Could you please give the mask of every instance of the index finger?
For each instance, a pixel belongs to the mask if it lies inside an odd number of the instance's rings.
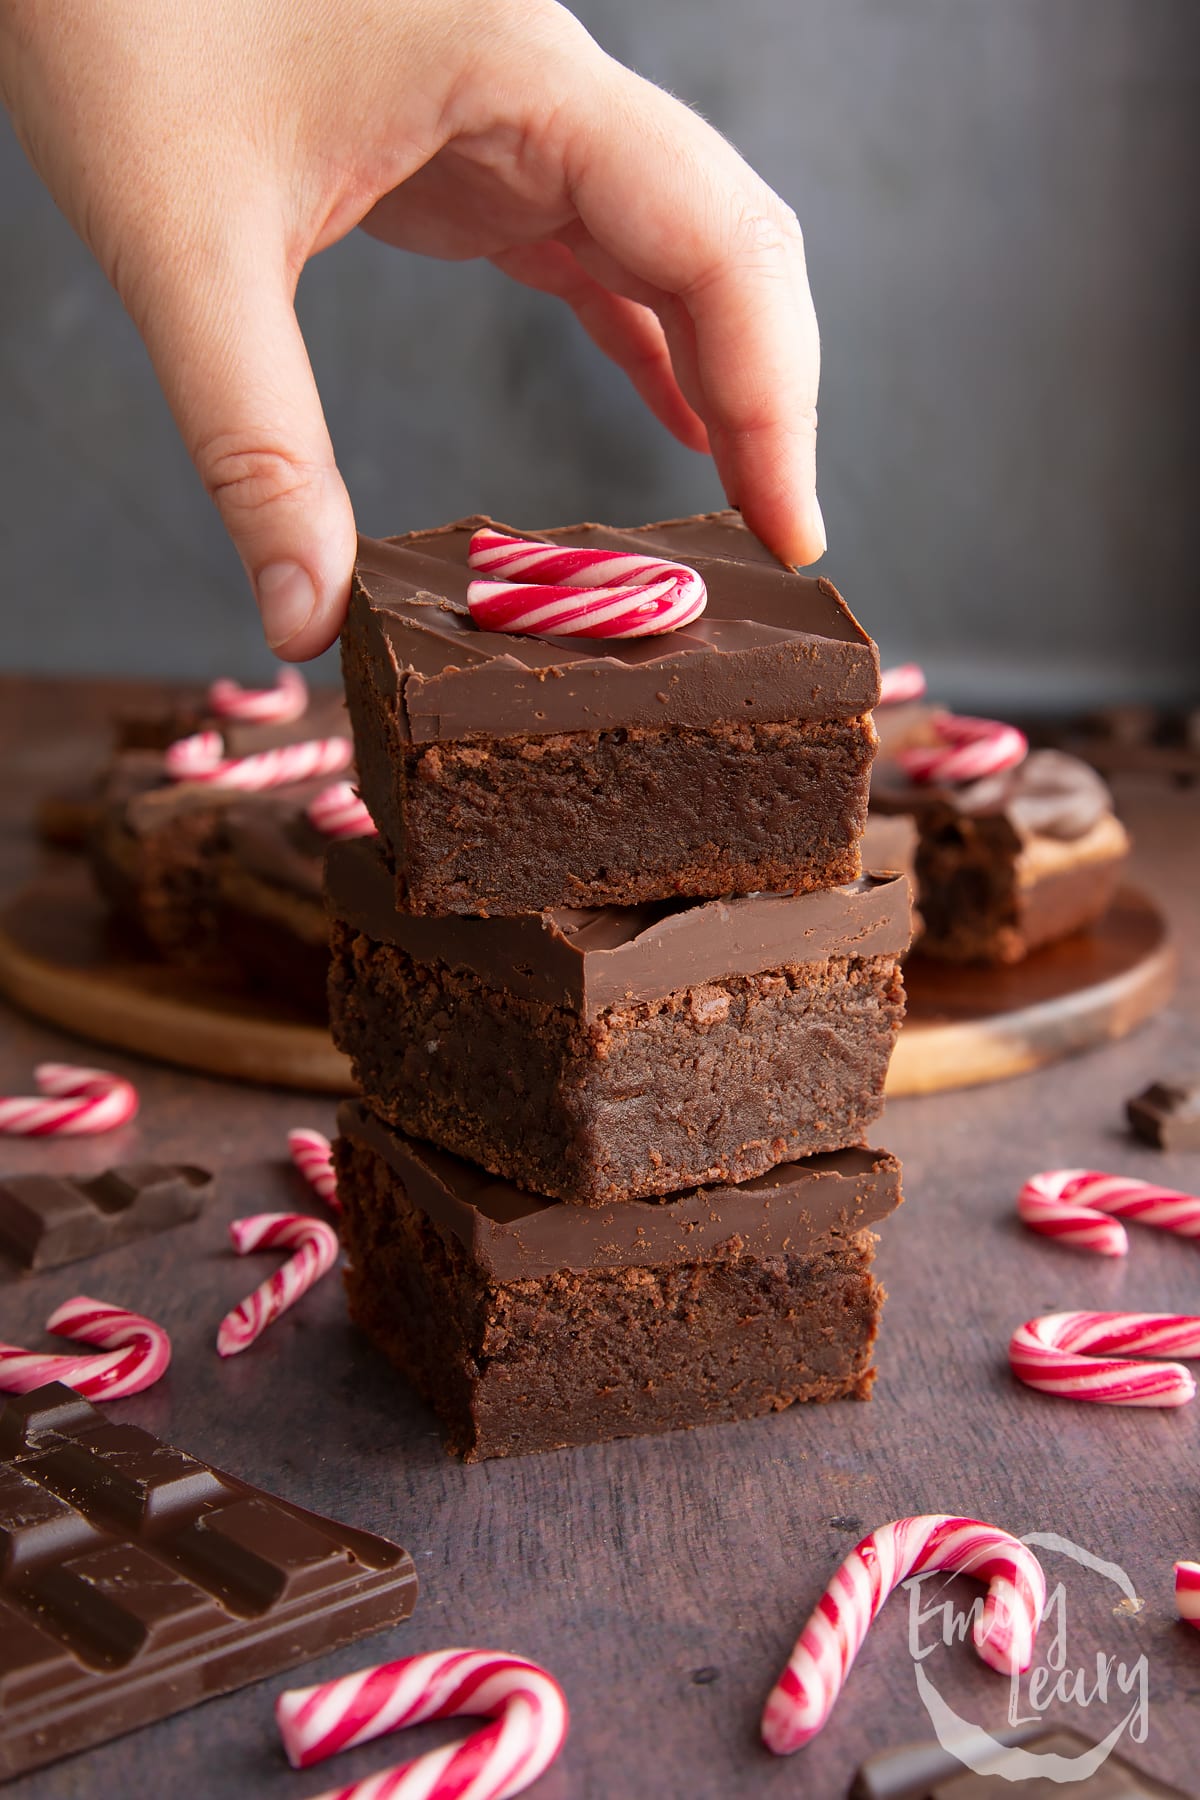
[[[808,282],[802,234],[794,215],[719,134],[678,101],[614,64],[612,76],[596,93],[607,116],[587,129],[577,154],[572,193],[581,221],[600,249],[649,288],[676,298],[686,315],[686,334],[667,326],[675,358],[692,364],[679,377],[706,425],[725,490],[751,527],[784,561],[804,565],[825,552],[825,534],[816,495],[815,452],[820,337]]]

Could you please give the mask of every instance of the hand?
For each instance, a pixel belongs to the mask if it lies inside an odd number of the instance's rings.
[[[110,0],[0,0],[0,88],[27,153],[109,277],[141,332],[186,444],[254,583],[269,643],[287,659],[312,657],[333,642],[344,614],[356,539],[350,503],[336,463],[292,303],[304,262],[360,225],[394,246],[443,258],[487,257],[516,280],[562,297],[671,432],[697,450],[711,449],[727,493],[752,528],[786,561],[805,565],[825,549],[814,481],[818,341],[799,228],[792,214],[715,131],[677,101],[606,57],[570,13],[548,0]]]

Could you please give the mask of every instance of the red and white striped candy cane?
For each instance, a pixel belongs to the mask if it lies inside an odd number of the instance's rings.
[[[368,810],[350,782],[342,781],[331,784],[314,797],[305,811],[311,824],[322,833],[333,838],[342,839],[377,834],[377,828]]]
[[[909,663],[882,670],[879,705],[889,705],[913,701],[923,696],[926,690],[926,678],[923,669],[917,664]]]
[[[322,1199],[334,1210],[340,1210],[336,1177],[332,1160],[332,1149],[329,1139],[319,1132],[309,1128],[299,1128],[288,1131],[288,1147],[294,1165]]]
[[[139,1100],[135,1087],[123,1077],[98,1069],[50,1062],[37,1065],[33,1074],[39,1096],[0,1096],[0,1136],[101,1135],[127,1123],[137,1115]]]
[[[472,618],[481,629],[514,634],[623,638],[663,634],[693,622],[705,609],[708,594],[700,574],[686,565],[620,551],[560,546],[513,537],[484,528],[473,533],[468,556],[469,567],[493,577],[470,582],[467,597]]]
[[[219,679],[213,682],[208,691],[208,705],[211,713],[220,718],[247,723],[288,723],[302,717],[309,701],[304,677],[294,668],[285,665],[279,672],[274,686],[266,689],[248,689],[229,679]]]
[[[339,1248],[336,1232],[326,1222],[295,1213],[263,1213],[230,1222],[230,1235],[235,1251],[241,1256],[260,1249],[283,1247],[294,1251],[288,1261],[224,1317],[218,1329],[217,1349],[222,1358],[238,1354],[255,1341],[265,1328],[298,1301],[335,1264]]]
[[[68,1355],[27,1351],[19,1347],[0,1343],[0,1391],[23,1394],[55,1380],[63,1383],[89,1399],[108,1401],[136,1394],[156,1383],[171,1361],[170,1337],[162,1327],[142,1315],[84,1296],[76,1296],[55,1309],[45,1323],[47,1332],[99,1348],[108,1354]]]
[[[1200,1198],[1147,1182],[1086,1169],[1058,1169],[1035,1174],[1026,1181],[1017,1198],[1018,1217],[1031,1229],[1073,1247],[1112,1257],[1126,1256],[1129,1247],[1127,1234],[1119,1218],[1164,1229],[1185,1237],[1200,1238]]]
[[[457,1649],[404,1658],[316,1686],[284,1692],[276,1702],[276,1717],[291,1766],[307,1767],[341,1751],[415,1724],[448,1717],[481,1716],[494,1721],[460,1742],[433,1750],[411,1761],[321,1796],[321,1800],[503,1800],[524,1790],[551,1765],[565,1741],[569,1722],[565,1698],[555,1680],[535,1664],[491,1650]]]
[[[164,769],[171,780],[204,783],[214,787],[244,791],[256,791],[339,773],[350,764],[353,751],[351,739],[341,736],[308,740],[231,759],[224,756],[222,735],[215,731],[204,731],[176,741],[165,750]]]
[[[1162,1352],[1187,1357],[1200,1357],[1200,1318],[1170,1314],[1071,1312],[1043,1316],[1026,1322],[1013,1335],[1009,1347],[1010,1366],[1017,1379],[1040,1392],[1064,1398],[1120,1406],[1173,1407],[1188,1403],[1196,1394],[1194,1377],[1178,1363],[1138,1362],[1099,1356],[1095,1352]]]
[[[939,740],[934,746],[916,745],[897,750],[895,760],[912,781],[920,783],[966,783],[1008,770],[1020,764],[1028,754],[1028,741],[1018,729],[1002,722],[939,713],[931,722],[931,728]]]
[[[1177,1609],[1180,1619],[1200,1630],[1200,1562],[1180,1561],[1175,1564],[1175,1593]]]
[[[893,1589],[908,1577],[936,1570],[969,1574],[986,1583],[989,1592],[971,1633],[980,1659],[1003,1675],[1028,1668],[1045,1603],[1045,1579],[1038,1560],[1024,1544],[1003,1530],[977,1520],[947,1515],[927,1515],[901,1519],[878,1528],[860,1542],[840,1566],[797,1642],[787,1666],[766,1703],[761,1726],[764,1743],[776,1754],[790,1754],[807,1743],[825,1726],[869,1628]]]

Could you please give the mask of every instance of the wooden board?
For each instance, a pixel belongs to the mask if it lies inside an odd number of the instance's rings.
[[[210,1074],[338,1094],[352,1091],[348,1064],[321,1028],[268,1002],[220,995],[172,968],[142,959],[114,938],[83,866],[73,865],[27,887],[0,911],[0,992],[36,1016],[96,1040]],[[1011,969],[966,968],[912,958],[905,971],[910,1007],[889,1074],[888,1095],[928,1093],[1007,1078],[1123,1035],[1163,1005],[1174,981],[1174,955],[1161,914],[1139,890],[1124,889],[1099,929],[1037,953]]]

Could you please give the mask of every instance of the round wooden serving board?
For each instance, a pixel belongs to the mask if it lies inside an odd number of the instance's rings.
[[[83,865],[75,864],[26,887],[0,910],[0,992],[27,1011],[88,1038],[209,1074],[333,1094],[353,1091],[347,1060],[334,1048],[326,1031],[270,1002],[221,995],[175,969],[143,959],[114,936]],[[974,1085],[1025,1072],[1128,1033],[1162,1006],[1171,992],[1176,961],[1163,918],[1151,901],[1136,888],[1123,888],[1109,914],[1095,930],[1041,951],[1010,968],[973,968],[911,959],[905,968],[909,1011],[890,1067],[888,1095],[912,1095]]]

